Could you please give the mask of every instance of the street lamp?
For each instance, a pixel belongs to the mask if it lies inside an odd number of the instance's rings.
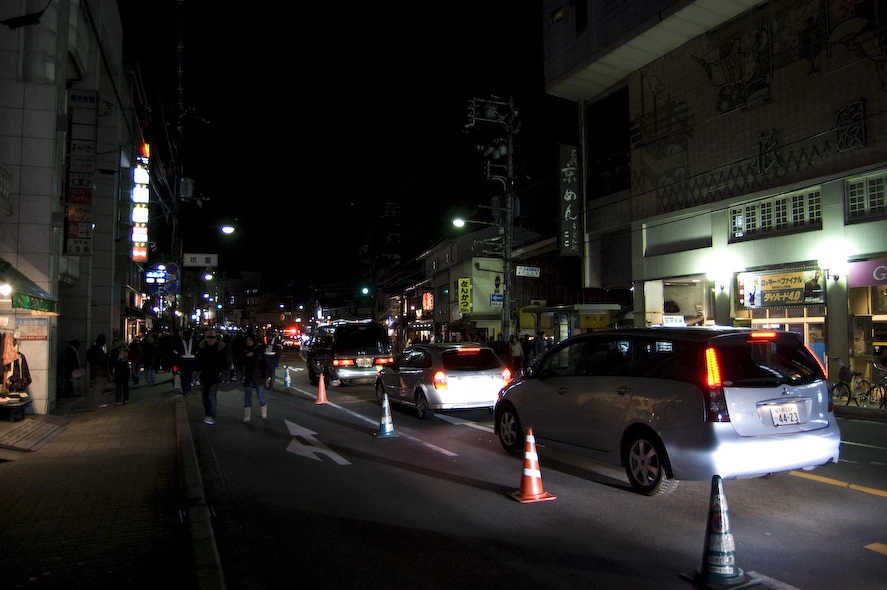
[[[186,254],[184,250],[184,241],[180,236],[179,241],[179,261],[182,274],[183,290],[185,286],[184,279],[184,271],[185,267],[198,267],[206,269],[218,266],[218,254]],[[235,226],[231,224],[224,224],[222,225],[200,226],[189,226],[188,230],[211,229],[216,230],[226,235],[232,235],[236,230]],[[177,296],[173,298],[172,307],[172,320],[176,319]],[[212,280],[211,273],[205,273],[204,280]],[[209,278],[205,277],[209,274]]]
[[[504,340],[508,341],[510,337],[511,309],[511,302],[513,283],[511,275],[511,264],[513,237],[513,215],[511,205],[511,194],[506,190],[506,215],[501,223],[495,223],[457,218],[452,221],[453,225],[462,228],[468,223],[491,226],[497,226],[499,230],[499,235],[502,240],[502,250],[504,283],[502,303],[501,332]]]

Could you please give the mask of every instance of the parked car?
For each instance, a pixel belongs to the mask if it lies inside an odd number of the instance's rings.
[[[322,374],[331,386],[337,386],[354,382],[374,382],[381,367],[393,361],[391,343],[386,326],[372,322],[345,322],[317,328],[312,336],[305,358],[310,384],[317,385]]]
[[[450,410],[487,408],[492,411],[499,392],[512,378],[511,371],[489,346],[469,342],[454,343],[423,343],[410,346],[401,353],[392,364],[382,367],[376,380],[376,394],[378,401],[382,403],[383,393],[387,395],[390,402],[414,407],[419,419],[430,419],[436,410]]]
[[[532,427],[537,444],[564,449],[623,467],[633,488],[646,496],[671,492],[681,479],[706,481],[716,474],[726,479],[765,476],[796,469],[808,470],[839,460],[840,434],[823,368],[796,333],[738,328],[692,327],[631,329],[587,333],[564,340],[534,362],[522,378],[502,390],[494,410],[494,429],[503,448],[512,453],[524,452],[525,428]]]

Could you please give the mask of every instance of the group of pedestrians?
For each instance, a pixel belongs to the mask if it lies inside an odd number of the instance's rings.
[[[518,375],[534,361],[536,357],[540,356],[550,347],[550,343],[545,337],[544,332],[540,331],[531,339],[525,334],[519,337],[513,333],[506,343],[501,334],[492,345],[493,349],[508,366],[514,375]]]
[[[172,384],[179,377],[182,395],[189,395],[195,386],[199,387],[204,405],[206,424],[213,424],[216,416],[218,386],[222,383],[237,382],[243,385],[244,405],[243,423],[251,420],[252,398],[254,390],[259,404],[261,417],[267,419],[267,399],[264,392],[274,388],[279,358],[282,351],[282,338],[272,329],[263,334],[243,333],[224,338],[212,328],[200,334],[190,329],[174,331],[169,339],[169,359],[164,360],[158,341],[165,336],[149,333],[136,335],[129,343],[117,336],[109,346],[106,334],[100,334],[88,349],[86,355],[89,367],[90,403],[95,408],[107,407],[100,396],[112,378],[115,386],[115,401],[119,406],[129,402],[130,380],[135,386],[140,383],[143,368],[145,383],[155,385],[158,370],[172,370]],[[75,396],[78,380],[87,374],[80,368],[79,341],[72,341],[65,353],[65,394]]]

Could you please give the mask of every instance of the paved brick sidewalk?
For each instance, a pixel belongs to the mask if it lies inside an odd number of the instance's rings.
[[[129,403],[115,406],[113,389],[106,390],[102,399],[110,406],[93,410],[79,409],[76,400],[69,400],[52,414],[70,419],[64,430],[36,451],[17,453],[14,460],[0,461],[0,586],[4,588],[155,588],[164,583],[190,588],[224,588],[214,549],[209,516],[202,499],[202,491],[184,399],[171,385],[167,374],[160,384],[132,388]]]

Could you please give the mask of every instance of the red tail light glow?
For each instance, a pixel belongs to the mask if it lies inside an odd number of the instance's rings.
[[[333,366],[351,366],[355,365],[355,363],[354,359],[333,359]]]
[[[764,339],[772,339],[776,337],[776,333],[773,331],[756,331],[751,333],[751,338]]]
[[[437,371],[433,377],[433,385],[436,390],[446,390],[448,387],[447,382],[447,378],[446,374],[442,371]]]
[[[390,364],[394,361],[392,357],[379,357],[374,360],[374,364],[379,365],[383,365]]]
[[[479,347],[463,347],[458,350],[458,354],[465,353],[477,353],[481,350],[480,349]]]
[[[704,391],[705,400],[706,420],[709,422],[730,422],[730,419],[727,408],[719,365],[716,352],[714,348],[707,348],[705,351],[706,375],[706,383],[707,387]]]
[[[509,368],[505,367],[502,374],[503,376],[503,384],[506,385],[512,381],[513,377],[513,375]]]

